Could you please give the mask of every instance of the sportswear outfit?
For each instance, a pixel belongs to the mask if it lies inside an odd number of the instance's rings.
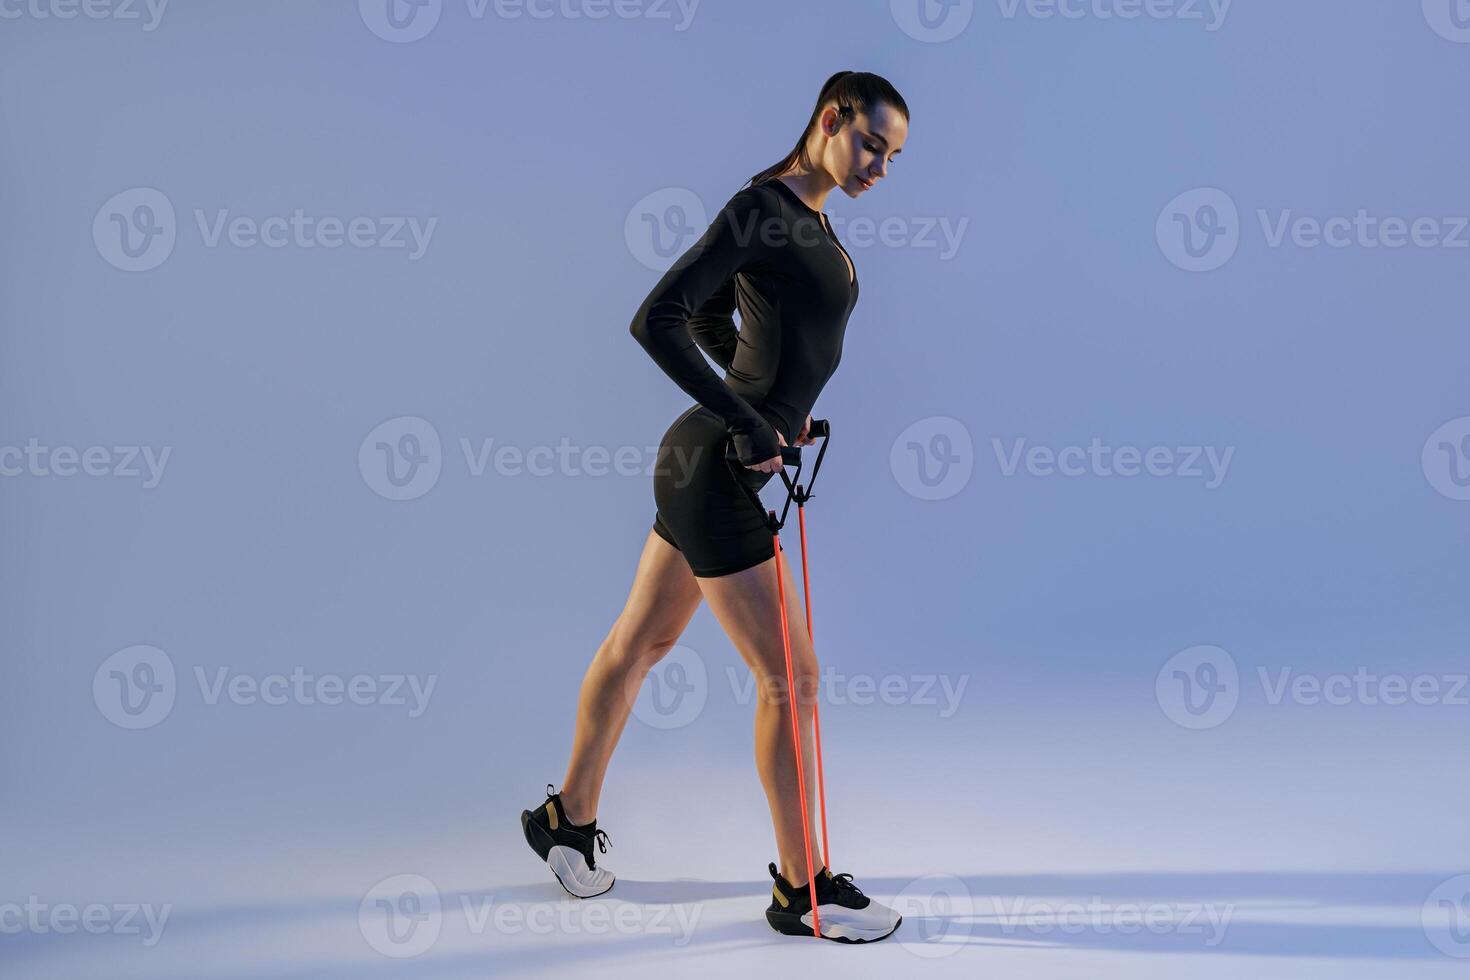
[[[652,529],[684,554],[696,576],[711,577],[740,571],[773,557],[773,540],[764,516],[735,482],[739,478],[758,491],[773,475],[744,468],[779,455],[776,431],[792,446],[822,389],[839,364],[845,330],[859,293],[854,266],[825,219],[782,181],[774,178],[740,190],[725,204],[699,240],[666,271],[634,315],[629,330],[658,366],[697,402],[675,419],[660,441],[654,484],[656,513]],[[739,476],[724,455],[732,442],[739,456]],[[701,350],[725,371],[723,378],[710,367]],[[742,323],[737,331],[732,314],[738,309]]]
[[[793,446],[818,395],[840,362],[844,333],[859,292],[854,266],[825,219],[781,180],[773,178],[740,190],[725,204],[699,240],[666,271],[636,312],[629,330],[651,357],[695,402],[673,421],[661,440],[654,480],[655,532],[683,553],[696,577],[715,577],[747,569],[773,556],[773,535],[737,479],[758,491],[773,475],[744,468],[779,456],[778,433]],[[608,838],[595,824],[571,825],[551,784],[544,803],[520,815],[525,838],[571,895],[586,898],[611,889],[615,876],[595,863]],[[897,928],[902,916],[865,896],[847,873],[834,876],[824,866],[814,877],[821,937],[844,942],[865,942],[885,938]],[[774,885],[766,919],[780,933],[812,936],[812,892],[806,882],[793,886],[770,864]],[[730,444],[738,454],[739,468],[725,459]],[[725,371],[723,379],[708,364],[705,353]],[[742,324],[737,332],[732,314],[739,310]]]

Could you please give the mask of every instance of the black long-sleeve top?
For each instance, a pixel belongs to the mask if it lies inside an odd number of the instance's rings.
[[[854,270],[823,215],[808,206],[782,181],[774,178],[738,191],[724,206],[701,237],[666,271],[634,315],[629,330],[663,371],[688,394],[725,422],[742,465],[753,465],[779,455],[776,426],[788,444],[799,433],[817,397],[839,363],[846,326],[859,294]],[[727,372],[721,379],[700,354],[701,348]],[[732,314],[738,308],[742,324],[737,332]]]

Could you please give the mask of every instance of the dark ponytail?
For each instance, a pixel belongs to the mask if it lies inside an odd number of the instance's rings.
[[[910,113],[904,100],[887,80],[875,74],[845,70],[831,75],[823,85],[807,124],[792,150],[781,160],[750,178],[750,185],[759,184],[786,172],[794,167],[802,171],[810,170],[814,164],[807,154],[807,141],[819,122],[822,112],[828,105],[835,104],[842,119],[851,120],[857,112],[869,113],[879,104],[886,103],[893,106],[907,121]]]

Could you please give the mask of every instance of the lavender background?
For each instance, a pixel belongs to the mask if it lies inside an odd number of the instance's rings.
[[[907,915],[897,937],[842,960],[858,975],[1437,977],[1458,974],[1470,949],[1470,848],[1465,837],[1470,420],[1465,304],[1470,3],[1038,3],[500,3],[304,2],[26,3],[0,4],[0,323],[0,622],[6,681],[0,688],[0,965],[6,977],[666,975],[825,968],[834,950],[784,942],[761,921],[774,845],[752,758],[745,670],[704,608],[640,697],[601,801],[620,887],[596,903],[568,903],[521,841],[515,817],[563,775],[581,672],[622,606],[650,520],[652,446],[688,401],[626,333],[646,290],[744,180],[790,148],[822,80],[840,67],[876,71],[894,82],[914,112],[908,144],[886,180],[856,203],[834,192],[826,206],[864,281],[839,370],[817,403],[835,433],[808,516],[817,650],[832,675],[823,714],[835,865]],[[1057,929],[1002,913],[1090,899],[1232,911],[1221,942],[1179,930]],[[378,885],[409,892],[442,901],[375,948]],[[24,911],[35,905],[107,908],[96,935]],[[1110,455],[1067,476],[1044,455],[1096,442]],[[557,922],[547,930],[465,918],[463,902]],[[170,909],[153,944],[124,921],[129,904]],[[1158,474],[1117,475],[1118,447],[1151,450]],[[1333,247],[1292,221],[1358,217]],[[505,445],[548,465],[534,472],[493,452]],[[671,939],[659,910],[699,921]],[[296,672],[336,687],[272,688]],[[599,932],[594,907],[629,917]]]

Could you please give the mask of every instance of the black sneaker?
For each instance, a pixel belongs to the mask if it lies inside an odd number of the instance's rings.
[[[821,937],[845,943],[860,943],[881,940],[894,932],[903,919],[898,912],[867,897],[852,882],[852,874],[845,873],[833,876],[825,866],[816,875],[817,912],[819,916]],[[793,888],[779,873],[775,864],[770,863],[768,869],[774,880],[773,899],[765,915],[773,929],[783,934],[813,936],[810,892],[806,883]]]
[[[574,897],[587,898],[603,894],[612,887],[615,877],[608,869],[595,866],[594,847],[605,853],[610,840],[605,832],[597,830],[595,820],[585,825],[574,827],[567,818],[559,795],[549,783],[546,802],[533,810],[524,810],[521,815],[521,823],[527,842],[548,865],[564,889]]]

